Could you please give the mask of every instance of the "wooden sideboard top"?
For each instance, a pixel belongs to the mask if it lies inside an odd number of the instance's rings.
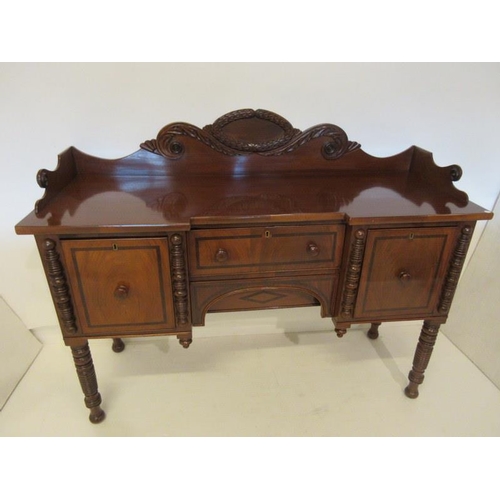
[[[491,219],[492,213],[469,201],[467,194],[455,188],[453,182],[461,177],[461,169],[456,165],[438,168],[429,152],[414,146],[392,157],[378,158],[365,153],[357,143],[349,141],[343,130],[332,124],[317,125],[303,132],[293,128],[283,117],[264,110],[240,110],[225,115],[203,129],[184,123],[173,123],[163,128],[155,139],[142,143],[140,150],[124,158],[110,160],[90,156],[72,147],[61,153],[56,171],[39,170],[36,181],[46,190],[33,211],[16,226],[16,233],[23,234],[123,233],[129,228],[136,232],[152,233],[166,229],[181,230],[208,225],[225,225],[344,221],[352,225],[390,222],[417,223]]]

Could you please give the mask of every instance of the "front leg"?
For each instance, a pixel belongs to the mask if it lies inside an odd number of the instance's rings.
[[[425,369],[427,368],[436,340],[440,325],[440,323],[429,320],[425,320],[423,324],[413,360],[413,367],[409,374],[409,384],[405,389],[406,396],[413,399],[418,397],[419,394],[418,387],[423,382]]]
[[[379,336],[379,326],[382,324],[379,322],[375,322],[377,323],[371,323],[371,326],[367,333],[368,338],[373,339],[377,339]]]
[[[119,353],[121,352],[125,349],[125,345],[122,339],[120,338],[114,338],[113,340],[112,349],[115,353]]]
[[[89,420],[93,423],[99,423],[104,420],[105,414],[100,405],[102,401],[98,389],[96,375],[90,350],[88,342],[86,340],[85,343],[79,346],[71,346],[72,353],[77,373],[85,398],[84,397],[85,404],[90,410]]]

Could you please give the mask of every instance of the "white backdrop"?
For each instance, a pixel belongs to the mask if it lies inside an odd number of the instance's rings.
[[[469,265],[462,274],[460,285],[457,290],[447,323],[442,326],[442,330],[455,345],[471,359],[500,390],[500,366],[499,362],[500,348],[500,337],[498,333],[498,326],[500,322],[500,260],[498,255],[500,247],[500,197],[494,208],[495,216],[487,225]]]
[[[0,166],[2,170],[0,225],[0,293],[30,329],[55,325],[56,319],[33,238],[14,234],[14,225],[31,210],[43,191],[36,185],[35,174],[39,168],[55,169],[58,154],[71,145],[90,154],[111,158],[124,156],[138,149],[140,142],[154,137],[161,127],[173,121],[187,121],[202,127],[230,110],[249,107],[269,109],[287,118],[295,127],[303,129],[322,122],[334,123],[342,127],[351,139],[360,142],[366,152],[379,156],[395,154],[414,144],[433,152],[438,165],[460,164],[465,172],[457,187],[468,192],[471,200],[491,210],[500,189],[498,134],[500,127],[500,64],[383,63],[127,63],[0,64]],[[318,316],[318,325],[325,326]]]

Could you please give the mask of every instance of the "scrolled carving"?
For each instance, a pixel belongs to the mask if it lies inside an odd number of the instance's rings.
[[[199,141],[220,153],[228,155],[237,155],[242,153],[227,147],[220,143],[213,137],[196,126],[185,123],[179,122],[167,126],[162,129],[155,140],[148,140],[140,145],[141,148],[171,159],[177,159],[181,157],[185,150],[184,145],[180,139],[183,136],[190,137]]]
[[[176,318],[177,326],[183,326],[189,324],[188,290],[186,265],[185,262],[185,254],[183,246],[183,237],[179,234],[175,234],[170,237],[171,249],[171,267],[174,307]]]
[[[351,249],[342,301],[341,308],[341,317],[348,318],[352,316],[360,278],[365,242],[366,231],[360,229],[356,231]]]
[[[461,167],[457,165],[453,165],[449,167],[450,169],[450,177],[453,182],[459,181],[461,177],[463,172]]]
[[[438,309],[439,313],[448,313],[456,290],[472,235],[472,227],[468,226],[464,226],[451,259],[447,275],[444,284]]]
[[[360,144],[348,140],[346,133],[338,126],[330,124],[323,124],[311,128],[294,137],[289,143],[268,153],[261,153],[265,156],[270,155],[279,155],[293,152],[298,148],[310,141],[322,137],[326,137],[330,140],[323,144],[321,151],[324,158],[331,160],[339,158],[348,152],[361,148]]]
[[[44,258],[46,264],[48,281],[61,323],[65,333],[71,334],[75,334],[77,330],[76,322],[71,299],[63,267],[61,263],[59,255],[56,249],[56,244],[52,239],[47,239],[43,242]]]
[[[147,140],[140,144],[140,148],[147,151],[157,154],[159,154],[157,148],[157,143],[156,139],[151,139],[153,140]]]
[[[48,182],[48,177],[49,171],[46,169],[42,169],[37,172],[36,181],[37,179],[37,184],[42,188],[46,189],[48,186],[49,180]]]
[[[52,171],[43,168],[38,171],[36,177],[37,184],[45,191],[42,197],[35,204],[35,214],[40,214],[47,206],[52,199],[77,175],[76,166],[74,159],[74,153],[75,149],[71,147],[66,150],[58,156],[58,161],[56,169]]]
[[[324,137],[328,139],[322,146],[321,151],[324,158],[330,160],[339,158],[345,154],[361,147],[358,143],[349,141],[346,134],[340,127],[330,124],[324,124],[313,127],[303,132],[294,128],[286,119],[275,113],[265,110],[242,109],[228,113],[217,119],[212,125],[208,125],[201,129],[193,125],[181,122],[170,124],[160,130],[156,139],[146,141],[140,145],[141,149],[172,159],[178,159],[185,153],[185,147],[181,139],[184,136],[197,140],[221,154],[232,156],[244,155],[254,153],[264,156],[273,156],[291,153],[301,146],[314,139]],[[226,128],[236,121],[249,120],[245,134],[251,134],[245,139],[241,138],[240,134],[231,134]],[[266,140],[251,139],[252,135],[259,129],[262,121],[269,122],[268,128],[274,129],[270,133],[270,138]]]

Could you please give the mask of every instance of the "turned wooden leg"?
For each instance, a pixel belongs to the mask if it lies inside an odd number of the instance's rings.
[[[81,346],[71,347],[74,361],[77,373],[85,398],[84,397],[85,404],[90,410],[89,420],[93,423],[99,423],[104,420],[105,414],[100,405],[102,401],[99,393],[95,371],[88,343],[88,342]]]
[[[347,333],[347,329],[343,328],[335,328],[335,331],[337,335],[337,337],[341,338]]]
[[[381,324],[382,323],[371,323],[371,326],[367,333],[368,338],[373,339],[377,339],[379,335],[379,333],[378,329]]]
[[[125,349],[125,345],[122,339],[120,338],[114,338],[113,340],[112,349],[115,353],[119,353],[121,352]]]
[[[405,389],[406,396],[410,398],[417,398],[419,394],[418,387],[423,382],[425,369],[427,368],[436,340],[440,325],[440,323],[436,323],[426,319],[423,324],[413,360],[413,367],[409,374],[409,384]]]
[[[192,335],[190,332],[189,334],[185,334],[177,335],[180,345],[185,348],[187,349],[190,345],[192,342]]]

